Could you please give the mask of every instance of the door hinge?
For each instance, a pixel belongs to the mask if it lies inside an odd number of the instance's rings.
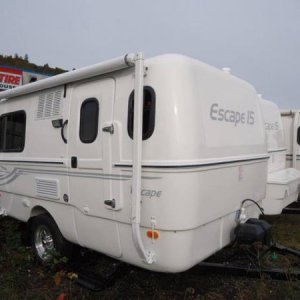
[[[103,128],[102,131],[105,132],[109,132],[111,134],[115,133],[114,132],[114,127],[112,123],[111,125]]]

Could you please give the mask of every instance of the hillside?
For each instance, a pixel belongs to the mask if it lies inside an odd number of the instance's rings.
[[[19,56],[16,54],[13,56],[0,55],[0,65],[2,65],[24,69],[38,73],[46,74],[51,75],[57,75],[68,71],[60,68],[52,68],[47,64],[40,66],[30,62],[27,54],[23,57]]]

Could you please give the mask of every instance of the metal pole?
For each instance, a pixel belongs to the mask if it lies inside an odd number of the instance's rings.
[[[143,114],[143,100],[144,78],[144,59],[142,53],[138,53],[134,59],[135,63],[135,73],[134,96],[134,122],[133,145],[133,167],[132,190],[132,213],[131,217],[132,221],[132,226],[133,240],[136,248],[140,256],[149,264],[153,263],[153,258],[154,254],[150,251],[146,251],[142,241],[140,228],[141,214],[141,188],[142,166],[142,136]]]

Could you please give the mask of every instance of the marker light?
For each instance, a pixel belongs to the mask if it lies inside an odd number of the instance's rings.
[[[147,233],[147,237],[151,239],[157,240],[159,237],[159,232],[156,230],[148,230]]]

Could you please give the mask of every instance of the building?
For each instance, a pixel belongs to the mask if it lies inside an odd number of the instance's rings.
[[[52,76],[48,74],[37,73],[29,70],[18,68],[2,65],[0,65],[0,91],[2,91],[12,89],[16,87],[49,77],[49,76]]]

